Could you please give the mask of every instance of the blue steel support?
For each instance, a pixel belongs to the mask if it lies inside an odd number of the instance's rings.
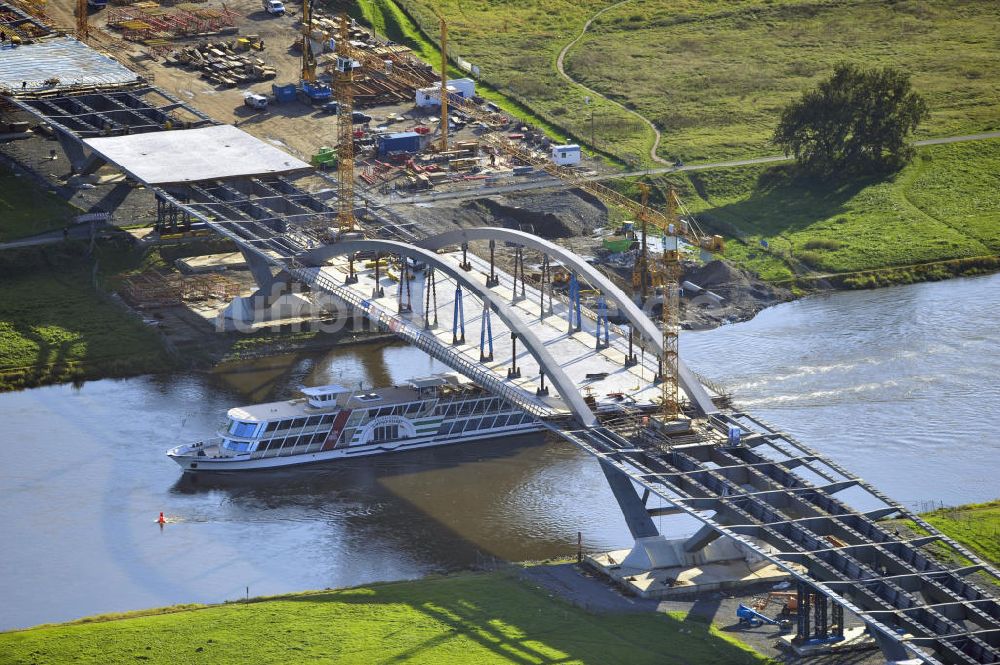
[[[460,285],[456,286],[453,316],[453,346],[465,342],[465,334],[464,311],[462,296],[462,290]]]
[[[494,358],[493,339],[491,320],[491,312],[488,305],[483,308],[481,320],[480,351],[480,362],[492,362]],[[484,353],[488,344],[489,354]]]

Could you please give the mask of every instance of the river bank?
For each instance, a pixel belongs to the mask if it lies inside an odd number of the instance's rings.
[[[236,599],[221,605],[184,605],[84,618],[73,622],[0,633],[6,663],[124,662],[175,663],[201,657],[217,664],[245,662],[278,663],[318,658],[347,663],[403,661],[442,663],[516,663],[561,660],[602,663],[752,664],[770,662],[726,630],[733,617],[716,614],[709,621],[691,604],[670,602],[663,607],[622,597],[601,582],[565,569],[567,564],[507,565],[490,572],[465,572],[414,580],[261,598]],[[946,509],[924,515],[941,530],[996,562],[996,549],[970,533],[997,534],[1000,500],[987,503]],[[551,584],[556,577],[564,584]]]

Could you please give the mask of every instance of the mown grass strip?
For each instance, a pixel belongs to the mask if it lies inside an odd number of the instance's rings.
[[[704,622],[686,620],[683,614],[592,614],[553,598],[510,572],[468,574],[288,596],[179,611],[144,612],[136,616],[50,626],[0,634],[0,650],[12,662],[172,663],[205,661],[215,663],[288,663],[320,659],[337,663],[411,662],[416,663],[611,663],[689,665],[766,663],[765,659]]]

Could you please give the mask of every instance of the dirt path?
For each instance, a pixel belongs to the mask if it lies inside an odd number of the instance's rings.
[[[558,72],[566,81],[582,88],[596,97],[600,97],[637,117],[652,130],[654,137],[654,142],[650,150],[649,156],[652,161],[661,164],[670,164],[667,160],[660,158],[657,153],[661,140],[661,134],[657,127],[648,118],[618,102],[613,100],[575,80],[566,73],[564,67],[564,59],[569,50],[579,42],[583,37],[591,25],[593,21],[605,13],[626,3],[631,0],[622,0],[600,10],[588,19],[577,36],[562,48],[558,56],[556,64]]]

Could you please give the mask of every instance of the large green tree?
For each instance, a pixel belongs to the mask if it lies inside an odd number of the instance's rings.
[[[807,170],[823,173],[842,171],[857,173],[885,172],[899,169],[913,157],[914,151],[908,140],[921,121],[928,116],[927,103],[912,88],[909,75],[893,68],[864,69],[856,65],[843,63],[836,66],[833,75],[784,109],[772,140]]]

